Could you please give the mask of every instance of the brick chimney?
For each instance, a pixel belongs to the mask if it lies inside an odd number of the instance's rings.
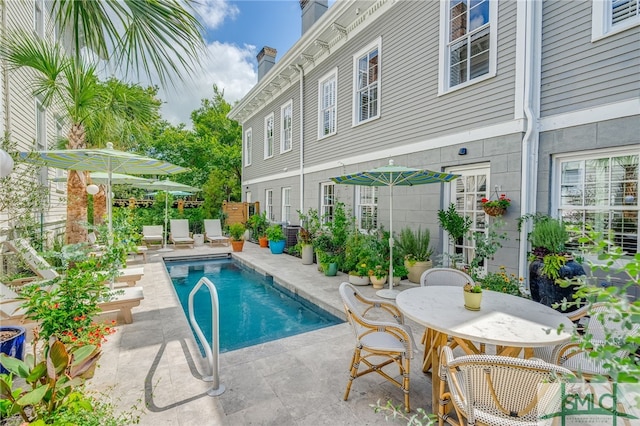
[[[299,0],[300,6],[302,10],[302,34],[304,34],[322,15],[328,8],[328,0]]]
[[[268,73],[275,63],[275,58],[277,53],[276,49],[266,46],[262,48],[262,49],[257,56],[258,66],[258,82]]]

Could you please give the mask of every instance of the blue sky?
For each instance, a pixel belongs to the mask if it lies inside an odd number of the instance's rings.
[[[197,9],[200,19],[207,29],[206,38],[209,57],[204,60],[202,69],[192,74],[187,82],[175,87],[160,91],[159,95],[165,102],[162,109],[163,117],[174,124],[183,123],[190,127],[190,113],[199,107],[201,99],[213,96],[212,86],[214,83],[224,90],[226,100],[232,103],[242,98],[257,82],[257,68],[256,55],[265,45],[277,49],[277,62],[301,36],[301,11],[298,0],[243,0],[239,1],[221,0],[200,0],[200,5]],[[329,0],[330,6],[335,0]]]

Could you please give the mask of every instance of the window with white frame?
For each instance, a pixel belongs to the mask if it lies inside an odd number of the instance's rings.
[[[320,216],[322,223],[327,223],[332,222],[336,200],[335,199],[335,184],[332,182],[325,183],[321,183]]]
[[[378,187],[372,186],[356,186],[356,216],[359,229],[366,231],[377,229],[378,225],[377,220],[378,190]]]
[[[480,81],[495,74],[497,53],[497,1],[491,0],[449,0],[441,3],[441,42],[439,92],[445,92],[452,88],[463,87],[476,81]]]
[[[250,166],[252,161],[252,129],[250,128],[245,132],[244,143],[244,165],[246,166]]]
[[[45,23],[44,18],[45,20],[44,5],[44,0],[34,0],[34,30],[36,34],[41,38],[45,36]]]
[[[289,101],[281,107],[281,143],[280,152],[283,153],[292,150],[292,101]]]
[[[448,184],[450,189],[445,200],[445,211],[452,202],[458,214],[471,218],[471,228],[468,234],[460,240],[452,241],[446,234],[447,242],[443,247],[448,260],[469,265],[475,256],[475,241],[471,236],[476,232],[486,232],[486,224],[488,217],[484,212],[481,199],[491,197],[491,192],[489,184],[490,169],[488,165],[479,165],[472,167],[465,167],[446,169],[447,173],[460,174],[459,178]]]
[[[245,201],[248,203],[252,203],[252,195],[251,191],[246,191],[245,194]]]
[[[610,231],[613,244],[621,247],[628,254],[638,254],[639,205],[638,198],[638,188],[640,184],[639,161],[640,153],[637,149],[612,152],[595,152],[583,155],[567,156],[559,156],[556,160],[556,181],[554,185],[557,195],[558,215],[566,222],[577,225],[583,230],[589,228],[606,234]]]
[[[319,80],[318,97],[318,110],[319,114],[318,131],[318,139],[332,135],[337,132],[337,67]]]
[[[56,135],[56,145],[65,137],[64,132],[64,120],[60,117],[55,117]],[[56,168],[56,191],[63,191],[65,183],[64,178],[66,177],[66,173],[63,169]]]
[[[48,149],[47,144],[46,115],[46,109],[41,98],[37,97],[35,101],[35,129],[36,133],[35,142],[35,149],[38,151],[44,151]],[[40,168],[39,181],[41,185],[48,185],[48,168],[44,166]]]
[[[618,33],[634,26],[640,25],[640,0],[594,0],[592,6],[592,40],[594,40]]]
[[[265,159],[273,157],[274,143],[274,114],[272,113],[265,117],[264,124],[264,157]]]
[[[268,220],[271,221],[275,221],[274,213],[273,208],[273,191],[272,189],[268,189],[266,190],[265,191],[265,211],[267,215]]]
[[[356,125],[367,121],[379,117],[380,113],[380,62],[381,40],[379,37],[375,42],[368,46],[353,57],[354,65],[354,111],[353,124]]]
[[[282,204],[281,215],[283,223],[290,223],[291,217],[291,187],[286,187],[282,189]]]

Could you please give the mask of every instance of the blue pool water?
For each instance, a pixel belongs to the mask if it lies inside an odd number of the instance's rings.
[[[218,293],[220,307],[219,320],[220,352],[225,352],[314,330],[341,323],[341,320],[285,289],[276,285],[270,277],[264,277],[232,260],[174,261],[166,261],[166,266],[182,306],[188,318],[188,302],[189,294],[202,276],[209,278],[215,286]],[[204,286],[199,289],[194,298],[194,310],[197,321],[209,343],[211,342],[211,301],[208,288]]]

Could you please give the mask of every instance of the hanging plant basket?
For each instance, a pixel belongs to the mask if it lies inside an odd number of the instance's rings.
[[[495,206],[483,206],[483,208],[486,214],[490,216],[496,217],[497,216],[501,216],[505,213],[507,209],[503,207]]]

